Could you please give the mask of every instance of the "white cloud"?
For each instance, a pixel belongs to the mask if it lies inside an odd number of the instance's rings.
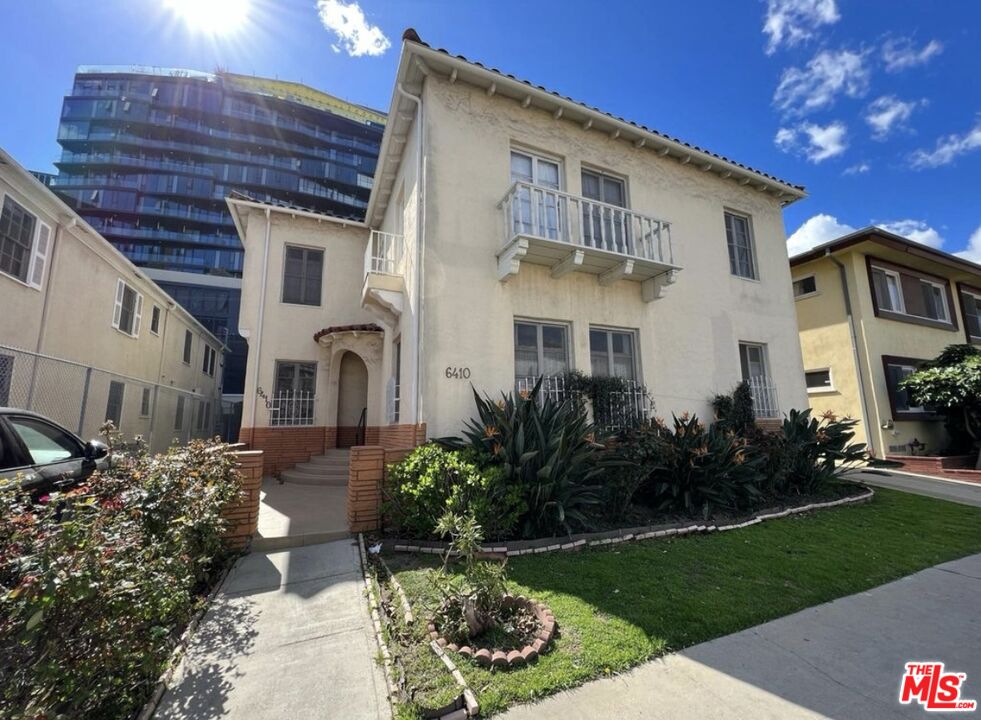
[[[816,246],[854,232],[855,228],[839,222],[837,218],[828,214],[818,214],[805,221],[787,240],[788,253],[791,257],[807,251]]]
[[[926,101],[903,101],[894,96],[883,96],[878,98],[870,104],[866,111],[865,120],[872,130],[872,137],[877,140],[885,140],[894,130],[903,128],[915,109]]]
[[[941,248],[945,239],[934,229],[921,220],[906,219],[891,222],[877,223],[877,225],[883,229],[929,247],[937,249]]]
[[[785,69],[774,95],[773,102],[784,114],[801,116],[832,105],[840,93],[850,97],[859,97],[867,93],[869,82],[869,71],[865,63],[867,51],[842,50],[837,52],[825,50],[820,52],[811,59],[804,68],[794,67]]]
[[[938,40],[931,40],[924,46],[918,50],[914,47],[911,38],[894,38],[886,41],[882,48],[882,57],[887,71],[896,72],[913,67],[924,64],[943,50],[943,46]]]
[[[350,57],[358,57],[366,55],[375,56],[382,55],[392,44],[378,26],[369,24],[358,2],[345,3],[341,0],[318,0],[317,5],[320,18],[323,25],[337,36],[338,43],[331,46],[335,52],[346,51]]]
[[[871,170],[871,166],[866,162],[861,162],[847,168],[841,173],[844,175],[851,175],[866,174]]]
[[[964,250],[954,254],[958,256],[973,262],[981,264],[981,224],[977,229],[973,232],[968,241],[968,247]]]
[[[952,134],[942,137],[937,140],[935,149],[931,151],[920,149],[914,152],[910,157],[912,167],[916,169],[931,168],[946,165],[954,161],[958,156],[981,148],[981,119],[978,119],[972,129],[963,134]]]
[[[769,37],[766,52],[772,55],[781,45],[792,46],[813,37],[815,30],[822,25],[833,24],[839,20],[840,16],[835,0],[768,0],[767,11],[763,31]]]
[[[775,145],[784,152],[802,152],[808,160],[816,164],[841,154],[848,148],[847,137],[847,127],[840,121],[834,121],[824,126],[812,123],[803,123],[793,128],[780,128],[774,138]]]

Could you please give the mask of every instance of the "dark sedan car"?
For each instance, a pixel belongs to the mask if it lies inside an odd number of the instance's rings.
[[[14,408],[0,407],[0,482],[18,479],[23,487],[30,490],[33,495],[39,495],[74,485],[86,479],[97,469],[104,469],[108,463],[108,451],[106,445],[98,441],[83,442],[78,436],[39,414]]]

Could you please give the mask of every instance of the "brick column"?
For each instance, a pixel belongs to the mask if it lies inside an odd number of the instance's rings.
[[[349,478],[347,488],[347,515],[350,532],[359,532],[378,529],[380,525],[380,508],[382,496],[382,483],[384,472],[385,450],[380,446],[357,446],[350,449]]]
[[[238,502],[229,504],[223,511],[222,515],[228,523],[224,535],[225,544],[229,549],[238,550],[245,548],[257,529],[260,499],[260,492],[263,474],[263,451],[240,451],[232,453],[236,459],[237,469],[241,476],[242,494]]]

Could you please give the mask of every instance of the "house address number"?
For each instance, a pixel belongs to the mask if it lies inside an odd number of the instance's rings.
[[[471,371],[469,367],[451,367],[453,366],[445,368],[445,377],[448,379],[461,379],[466,380],[471,378]]]

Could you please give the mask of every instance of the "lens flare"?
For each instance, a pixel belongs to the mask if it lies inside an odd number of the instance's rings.
[[[250,0],[165,0],[164,7],[171,12],[193,32],[219,36],[231,35],[241,29],[248,19],[250,10]]]

